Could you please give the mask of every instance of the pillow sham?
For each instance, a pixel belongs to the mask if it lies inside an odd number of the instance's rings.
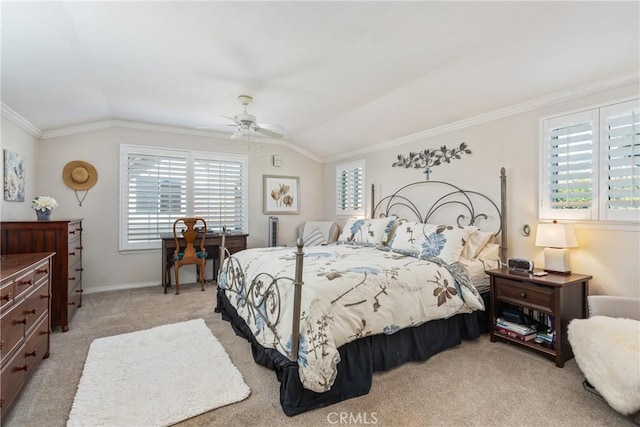
[[[500,257],[499,253],[500,245],[496,243],[488,243],[481,251],[478,255],[477,258],[481,260],[498,260]]]
[[[325,245],[328,243],[323,234],[318,228],[314,228],[309,232],[305,227],[305,233],[303,237],[303,242],[305,247],[310,246],[314,246]]]
[[[389,245],[392,249],[405,251],[413,253],[417,256],[426,256],[437,257],[448,263],[456,262],[460,257],[464,243],[470,234],[478,228],[416,223],[418,222],[400,222],[396,228]]]
[[[391,218],[367,219],[354,219],[347,221],[338,240],[342,242],[367,243],[377,245],[381,245],[386,244],[395,221],[395,217]]]
[[[490,242],[494,235],[493,233],[481,231],[482,230],[474,230],[469,236],[465,243],[462,251],[461,256],[467,259],[473,259],[477,258],[480,253],[485,246]]]

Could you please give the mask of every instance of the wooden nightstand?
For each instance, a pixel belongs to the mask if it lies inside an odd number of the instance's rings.
[[[567,336],[567,325],[573,318],[585,318],[587,314],[588,281],[593,277],[579,274],[561,275],[551,273],[545,276],[537,277],[532,274],[514,272],[506,268],[486,271],[490,275],[491,303],[491,342],[499,341],[523,346],[537,352],[550,359],[555,361],[557,367],[563,367],[565,361],[574,356]],[[548,344],[539,344],[532,341],[523,341],[498,333],[495,327],[496,321],[505,307],[520,309],[526,312],[533,311],[554,317],[555,333],[555,346]]]

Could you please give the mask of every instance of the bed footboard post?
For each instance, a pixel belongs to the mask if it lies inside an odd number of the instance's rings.
[[[224,226],[223,225],[221,239],[221,243],[219,249],[220,250],[219,255],[218,276],[217,281],[220,282],[219,277],[222,273],[222,268],[223,262],[225,258],[226,233],[226,227]]]
[[[299,237],[297,241],[296,261],[294,285],[294,306],[292,324],[292,335],[291,360],[296,362],[298,358],[299,344],[300,315],[301,307],[301,290],[303,283],[302,279],[303,261],[304,252],[303,251],[303,240]]]

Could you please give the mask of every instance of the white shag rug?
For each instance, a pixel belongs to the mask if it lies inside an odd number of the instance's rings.
[[[249,396],[250,390],[224,349],[202,319],[188,321],[156,327],[151,329],[93,340],[91,345],[66,426],[167,426],[228,404],[243,400]]]
[[[632,414],[640,410],[640,321],[626,318],[617,318],[602,316],[596,316],[585,319],[573,319],[568,326],[568,337],[577,363],[587,379],[613,408],[625,415]]]

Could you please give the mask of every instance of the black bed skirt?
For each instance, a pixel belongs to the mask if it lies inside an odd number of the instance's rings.
[[[299,378],[297,363],[293,362],[276,350],[262,347],[255,338],[244,320],[240,318],[222,290],[218,288],[216,312],[222,313],[222,318],[230,322],[236,334],[245,338],[251,343],[252,352],[255,362],[275,371],[280,384],[280,401],[284,413],[290,417],[310,410],[327,406],[351,398],[367,394],[371,388],[373,372],[388,370],[410,361],[423,361],[438,353],[461,343],[462,339],[476,339],[486,328],[482,312],[457,315],[448,319],[433,320],[419,326],[402,329],[390,335],[383,334],[364,337],[339,347],[340,359],[337,376],[331,389],[323,393],[319,393],[303,388]]]

